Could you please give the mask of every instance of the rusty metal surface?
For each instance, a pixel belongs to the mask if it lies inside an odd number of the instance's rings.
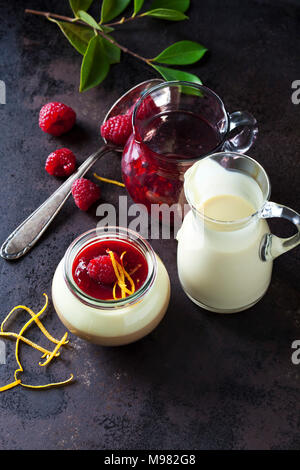
[[[190,302],[180,288],[176,268],[176,240],[154,240],[152,244],[165,263],[171,277],[172,293],[169,310],[161,325],[148,337],[132,345],[116,348],[102,348],[72,337],[72,348],[42,374],[36,365],[40,355],[26,346],[22,348],[25,368],[24,381],[57,380],[74,373],[77,381],[69,387],[45,391],[33,391],[18,387],[0,395],[0,449],[295,449],[300,447],[299,411],[300,367],[291,363],[291,342],[300,338],[300,248],[293,251],[275,261],[272,283],[266,296],[252,309],[230,317],[205,312]],[[25,15],[24,7],[67,14],[68,6],[58,1],[2,2],[0,30],[0,79],[6,81],[7,103],[0,106],[0,156],[1,160],[0,237],[2,242],[14,228],[58,187],[59,181],[44,172],[44,162],[49,153],[62,146],[71,147],[80,162],[100,145],[99,124],[112,103],[130,87],[153,76],[150,69],[126,56],[120,65],[112,67],[110,75],[100,87],[82,94],[78,94],[80,58],[54,25],[41,18]],[[290,1],[214,1],[192,2],[189,23],[167,24],[152,20],[124,26],[117,38],[128,46],[151,57],[171,43],[184,38],[203,42],[210,52],[199,64],[187,69],[197,73],[203,81],[223,98],[228,110],[246,109],[255,115],[259,124],[259,138],[249,154],[263,164],[272,181],[272,199],[299,210],[299,127],[300,107],[291,102],[291,83],[300,77],[300,4]],[[54,270],[71,241],[82,232],[94,227],[98,221],[94,207],[87,213],[79,212],[71,199],[35,248],[26,257],[15,262],[0,260],[1,282],[1,321],[13,306],[22,303],[36,310],[43,304],[42,292],[49,293]],[[40,106],[51,100],[62,101],[77,110],[78,124],[68,135],[56,139],[41,132],[37,123]],[[101,176],[120,178],[120,156],[111,154],[97,164],[95,169]],[[10,381],[15,368],[14,343],[7,342],[7,364],[0,364],[0,386]],[[61,337],[64,331],[51,303],[44,324],[57,336]],[[103,184],[102,201],[117,204],[119,195],[125,194],[124,189]],[[289,232],[289,226],[273,223],[275,229],[285,236]],[[39,342],[40,332],[33,327],[29,337]],[[16,326],[26,319],[21,315]],[[154,30],[159,39],[153,41]]]

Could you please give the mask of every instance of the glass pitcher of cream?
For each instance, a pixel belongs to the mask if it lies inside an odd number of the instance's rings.
[[[253,159],[243,154],[230,152],[220,152],[207,157],[195,163],[185,174],[184,188],[185,196],[192,210],[188,212],[177,235],[178,244],[177,257],[179,279],[187,296],[198,305],[208,310],[220,313],[233,313],[247,309],[260,300],[267,290],[271,279],[273,260],[280,255],[300,244],[300,215],[286,206],[269,201],[270,187],[268,176],[260,164]],[[294,223],[298,232],[290,238],[280,238],[271,234],[266,218],[281,217]]]

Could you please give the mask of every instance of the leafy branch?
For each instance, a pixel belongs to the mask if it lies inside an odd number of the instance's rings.
[[[48,12],[26,9],[26,13],[42,16],[57,24],[62,32],[71,44],[83,57],[81,68],[80,85],[80,92],[85,91],[100,84],[108,75],[111,65],[120,62],[122,52],[130,55],[152,67],[166,80],[184,80],[201,83],[200,79],[195,74],[164,66],[168,65],[185,65],[192,64],[201,59],[207,50],[203,45],[193,41],[185,40],[177,42],[168,47],[154,58],[146,58],[118,43],[111,34],[115,28],[129,22],[147,17],[151,17],[171,21],[181,21],[189,18],[184,14],[189,7],[190,0],[153,0],[149,10],[141,12],[145,0],[133,0],[133,12],[129,17],[122,16],[120,20],[115,21],[129,6],[132,0],[103,0],[101,6],[101,14],[99,22],[86,11],[92,6],[93,0],[68,0],[74,16],[70,17]]]

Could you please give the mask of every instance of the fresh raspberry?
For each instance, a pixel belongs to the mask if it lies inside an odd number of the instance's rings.
[[[138,112],[136,117],[141,120],[146,119],[159,113],[159,109],[156,105],[152,97],[149,94],[142,102],[139,106]],[[128,110],[126,114],[127,115],[132,116],[133,111],[136,104],[135,102]]]
[[[100,198],[100,189],[98,185],[91,181],[87,179],[83,178],[79,178],[75,180],[72,186],[72,193],[75,203],[80,210],[87,211],[90,206]]]
[[[102,255],[95,258],[91,259],[87,267],[87,271],[89,276],[94,280],[103,284],[110,285],[114,283],[117,279],[112,263],[111,259],[109,255]],[[116,253],[114,254],[116,261],[120,263],[120,259]]]
[[[58,177],[70,176],[74,171],[76,167],[76,160],[75,156],[72,151],[66,148],[61,148],[51,153],[46,160],[45,169],[49,174]]]
[[[101,127],[101,134],[104,139],[119,146],[124,146],[132,132],[131,117],[127,115],[120,115],[114,116],[108,119]]]
[[[75,123],[76,119],[76,114],[73,109],[66,105],[62,103],[56,102],[52,102],[46,104],[41,108],[39,116],[39,125],[41,129],[45,132],[50,134],[54,136],[59,136],[67,132],[72,128]]]

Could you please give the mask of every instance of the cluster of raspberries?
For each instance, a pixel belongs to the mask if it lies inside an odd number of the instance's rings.
[[[71,107],[59,102],[51,102],[46,104],[41,108],[39,116],[39,126],[45,132],[54,136],[59,136],[71,130],[76,121],[76,113]],[[101,136],[107,141],[119,147],[123,147],[128,139],[132,132],[132,116],[135,104],[128,109],[127,114],[117,115],[110,118],[100,127]],[[76,158],[73,152],[67,148],[60,148],[49,155],[46,161],[45,170],[51,175],[58,177],[68,177],[76,170]],[[75,203],[81,210],[85,211],[100,198],[100,187],[93,182],[85,178],[78,178],[73,184],[72,189],[72,193]],[[136,119],[144,119],[155,113],[157,109],[155,103],[149,95],[139,106]]]
[[[53,102],[45,104],[41,109],[39,116],[39,127],[45,132],[54,136],[59,136],[71,130],[76,121],[76,113],[71,107],[59,102]],[[58,177],[68,177],[76,170],[76,158],[73,152],[67,148],[60,148],[51,153],[47,158],[45,165],[45,170],[51,175]],[[119,146],[124,145],[131,132],[131,117],[129,114],[125,116],[116,116],[110,119],[105,123],[106,125],[101,127],[101,134],[109,141]],[[91,181],[85,178],[78,178],[73,184],[72,189],[72,193],[75,203],[79,209],[85,211],[100,198],[100,189],[98,185]]]
[[[46,104],[41,108],[39,116],[39,127],[45,132],[54,136],[59,136],[71,130],[76,121],[76,113],[71,107],[59,102],[51,102]],[[45,165],[45,170],[51,175],[58,177],[68,177],[76,170],[76,158],[73,152],[67,148],[61,148],[51,153],[47,158]],[[100,198],[100,187],[86,178],[78,178],[73,184],[72,189],[72,193],[75,203],[80,209],[86,211],[95,202]]]

